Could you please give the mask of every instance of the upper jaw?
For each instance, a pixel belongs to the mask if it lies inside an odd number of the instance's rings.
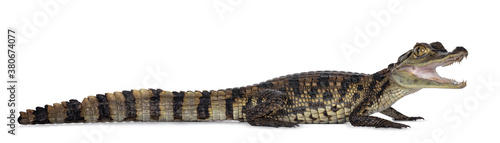
[[[419,87],[434,88],[464,88],[466,85],[466,81],[458,82],[452,79],[442,77],[436,72],[436,68],[440,66],[444,66],[443,67],[451,65],[455,63],[459,63],[465,58],[469,55],[466,49],[462,47],[457,47],[455,50],[449,53],[444,53],[439,56],[443,57],[432,61],[426,64],[418,66],[410,66],[404,67],[400,69],[408,72],[415,76],[419,80],[418,84]]]

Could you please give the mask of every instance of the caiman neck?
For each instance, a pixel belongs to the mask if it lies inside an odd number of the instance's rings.
[[[375,106],[372,107],[372,111],[373,113],[381,111],[388,108],[394,104],[397,101],[403,97],[407,95],[411,94],[420,90],[422,88],[407,88],[400,85],[390,77],[391,72],[387,68],[373,74],[373,81],[372,81],[374,91],[369,94],[374,103]]]

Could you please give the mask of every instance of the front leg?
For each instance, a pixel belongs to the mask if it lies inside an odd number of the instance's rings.
[[[369,110],[372,108],[370,107],[374,104],[368,99],[366,99],[352,111],[349,117],[349,122],[354,126],[363,126],[381,128],[379,127],[388,128],[397,128],[401,129],[402,128],[406,128],[410,127],[410,126],[403,124],[394,122],[377,117],[373,116],[369,116]]]
[[[394,120],[405,121],[415,121],[419,119],[425,119],[422,117],[409,117],[399,112],[393,108],[391,107],[390,107],[386,109],[379,112],[390,117],[394,119]]]

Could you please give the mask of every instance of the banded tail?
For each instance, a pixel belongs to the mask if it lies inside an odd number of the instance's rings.
[[[197,121],[244,120],[244,116],[242,112],[242,103],[241,97],[243,94],[239,87],[230,89],[214,91],[185,91],[176,92],[164,91],[160,89],[145,89],[99,94],[85,98],[80,102],[74,99],[51,105],[46,105],[43,107],[36,107],[35,110],[29,109],[25,112],[20,112],[20,116],[17,121],[21,124],[42,124],[65,123],[82,123],[105,122],[137,121],[154,122],[187,121]]]

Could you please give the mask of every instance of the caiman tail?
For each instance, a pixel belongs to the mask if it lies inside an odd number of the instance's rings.
[[[17,121],[21,124],[44,124],[67,123],[83,123],[106,122],[139,121],[149,122],[196,121],[244,120],[242,110],[242,99],[240,98],[243,94],[240,88],[230,88],[230,89],[214,91],[185,91],[176,92],[164,91],[160,89],[143,89],[101,94],[86,97],[80,102],[74,99],[53,104],[26,110],[26,112],[20,112],[20,116]]]

